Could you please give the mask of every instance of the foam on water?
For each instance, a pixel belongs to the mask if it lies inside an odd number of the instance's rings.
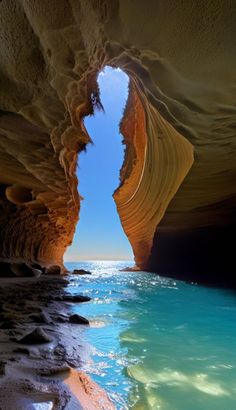
[[[72,278],[69,291],[73,293],[84,293],[92,297],[93,301],[75,306],[74,310],[90,319],[92,326],[83,332],[85,337],[92,347],[92,361],[85,364],[85,368],[99,384],[108,391],[119,409],[125,409],[206,410],[234,410],[236,406],[236,328],[235,324],[236,304],[236,293],[231,291],[201,287],[143,272],[119,272],[129,263],[125,262],[99,262],[67,263],[68,269],[81,268],[92,271],[92,275]]]
[[[35,410],[52,410],[53,408],[53,402],[49,401],[50,402],[34,403],[34,406]]]

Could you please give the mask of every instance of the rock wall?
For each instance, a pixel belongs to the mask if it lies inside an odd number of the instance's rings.
[[[2,0],[0,4],[0,110],[0,131],[1,235],[0,254],[3,261],[23,261],[48,265],[53,263],[62,264],[63,253],[72,240],[79,209],[79,197],[75,172],[78,153],[91,141],[83,125],[83,117],[93,112],[94,106],[99,105],[99,92],[96,81],[98,72],[106,65],[122,68],[130,76],[130,95],[121,127],[126,145],[125,161],[121,173],[121,183],[114,196],[123,227],[132,245],[136,262],[139,267],[173,275],[182,271],[186,275],[199,271],[205,263],[208,270],[217,266],[224,268],[225,255],[230,279],[232,270],[231,236],[235,226],[236,168],[235,154],[236,46],[236,3],[229,0],[166,1],[148,0],[148,2],[128,0]],[[215,250],[218,263],[213,263]],[[196,264],[196,257],[203,262]]]

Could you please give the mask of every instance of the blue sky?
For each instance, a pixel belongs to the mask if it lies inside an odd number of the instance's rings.
[[[119,69],[113,69],[107,66],[104,71],[99,74],[98,80],[100,88],[100,96],[105,112],[100,111],[96,111],[94,116],[85,117],[85,125],[93,141],[94,145],[87,145],[87,152],[79,154],[79,162],[77,172],[79,180],[79,192],[84,198],[81,204],[80,219],[77,227],[72,246],[67,251],[65,255],[65,261],[89,260],[132,260],[133,256],[131,247],[123,231],[112,195],[119,184],[119,171],[122,165],[124,152],[124,147],[121,143],[122,137],[119,133],[119,123],[122,117],[128,94],[128,78],[126,74]]]

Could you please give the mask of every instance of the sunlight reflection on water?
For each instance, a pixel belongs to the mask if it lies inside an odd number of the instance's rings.
[[[152,409],[175,410],[220,410],[224,409],[232,410],[236,409],[236,356],[235,352],[236,340],[236,329],[235,325],[236,303],[235,293],[228,291],[201,287],[143,272],[119,272],[122,267],[127,266],[127,262],[119,263],[104,262],[80,262],[79,267],[93,271],[91,276],[76,278],[69,291],[86,293],[93,298],[91,302],[79,305],[74,309],[91,320],[92,325],[85,333],[86,340],[93,345],[92,359],[87,370],[93,375],[95,380],[109,392],[117,404],[117,408],[122,410],[131,408],[138,410]],[[102,323],[104,327],[93,327],[95,322]],[[79,265],[71,264],[71,269]]]

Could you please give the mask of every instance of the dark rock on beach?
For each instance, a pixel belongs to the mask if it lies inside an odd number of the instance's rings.
[[[83,269],[74,269],[72,273],[72,274],[77,275],[91,275],[91,272]]]
[[[56,296],[54,299],[54,300],[59,301],[69,302],[74,303],[78,303],[87,302],[91,300],[91,298],[87,296],[79,295],[63,295],[61,296]]]
[[[57,265],[53,265],[49,267],[45,270],[46,275],[47,274],[52,275],[60,275],[62,273],[61,268],[61,267]]]
[[[25,344],[42,344],[52,342],[53,339],[41,328],[40,327],[36,327],[33,331],[29,333],[17,341],[18,343]]]
[[[69,317],[69,319],[70,323],[79,324],[89,325],[89,320],[84,317],[77,314],[74,314]]]
[[[26,277],[40,277],[40,276],[42,272],[41,270],[34,268],[33,268],[25,263],[16,264],[14,263],[12,264],[11,265],[11,270],[15,276]]]

